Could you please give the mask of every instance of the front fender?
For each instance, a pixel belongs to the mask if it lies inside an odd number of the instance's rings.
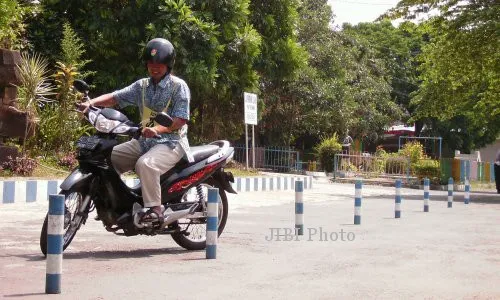
[[[60,187],[62,191],[66,191],[74,187],[77,187],[90,184],[90,181],[93,176],[92,173],[84,173],[79,169],[75,169],[62,183]]]

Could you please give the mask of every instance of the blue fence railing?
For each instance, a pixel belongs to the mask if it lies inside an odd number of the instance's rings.
[[[255,146],[255,168],[262,169],[266,169],[279,172],[283,172],[300,171],[302,168],[302,164],[300,161],[300,156],[299,152],[289,147],[276,147],[272,146],[266,147],[259,147]],[[236,145],[234,146],[235,152],[233,159],[239,163],[246,165],[246,157],[245,146]],[[249,167],[253,167],[253,160],[252,149],[250,146],[248,150]]]

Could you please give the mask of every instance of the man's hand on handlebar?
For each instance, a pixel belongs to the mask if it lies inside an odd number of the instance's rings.
[[[105,107],[110,107],[116,105],[117,103],[112,94],[108,93],[92,99],[90,101],[90,98],[86,98],[86,101],[82,102],[78,104],[78,108],[82,113],[86,113],[89,109],[90,106]]]
[[[142,129],[142,136],[146,138],[156,138],[160,137],[160,136],[157,131],[154,127],[146,127]]]
[[[89,101],[84,101],[86,102],[77,103],[77,109],[81,112],[85,114],[89,109],[90,105],[91,107],[91,102]]]

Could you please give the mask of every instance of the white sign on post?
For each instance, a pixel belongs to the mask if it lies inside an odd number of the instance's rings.
[[[245,124],[257,125],[257,95],[252,93],[246,93],[245,91],[244,96],[244,106]]]
[[[256,94],[244,92],[244,104],[245,126],[246,152],[246,164],[247,170],[249,166],[248,149],[248,124],[252,125],[252,163],[254,169],[255,167],[255,140],[254,127],[253,125],[257,125],[257,96]]]

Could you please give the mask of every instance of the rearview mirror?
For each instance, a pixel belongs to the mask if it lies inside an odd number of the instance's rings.
[[[173,120],[167,113],[163,112],[156,114],[155,120],[157,123],[163,126],[168,127],[173,124]]]
[[[80,93],[85,93],[89,91],[90,89],[89,85],[84,81],[82,80],[75,80],[73,84],[73,85],[77,91],[82,92]]]

